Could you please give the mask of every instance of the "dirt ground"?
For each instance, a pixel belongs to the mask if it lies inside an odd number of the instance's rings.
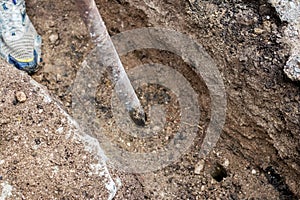
[[[106,199],[111,193],[111,197],[115,190],[115,184],[110,173],[107,168],[104,160],[105,156],[99,154],[99,148],[91,137],[84,134],[76,123],[57,103],[48,93],[46,89],[34,81],[25,73],[20,71],[3,61],[0,64],[0,92],[1,96],[0,109],[0,199],[11,199],[15,200],[24,199],[58,199],[65,198],[84,199],[94,195],[99,199]]]
[[[300,189],[299,180],[300,174],[300,131],[299,127],[300,111],[300,83],[292,82],[284,75],[282,70],[289,54],[289,48],[281,40],[285,22],[281,22],[274,9],[266,0],[253,1],[233,0],[228,1],[218,0],[195,1],[143,0],[96,0],[99,9],[111,35],[140,27],[161,27],[173,29],[186,34],[198,41],[216,62],[224,80],[228,101],[226,124],[220,139],[216,147],[205,160],[201,160],[198,154],[201,144],[201,137],[196,138],[193,147],[177,162],[159,171],[143,174],[127,174],[119,171],[123,185],[115,199],[273,199],[300,199]],[[59,99],[67,111],[71,113],[72,90],[71,86],[84,58],[92,48],[88,34],[78,12],[73,0],[67,1],[27,0],[27,10],[37,30],[43,36],[43,60],[42,69],[32,78],[48,88],[51,94]],[[171,66],[183,72],[187,65],[179,58],[170,53],[153,50],[135,51],[122,59],[125,66],[156,61]],[[209,116],[209,97],[201,78],[192,76],[190,79],[193,86],[201,95],[199,104],[204,114],[198,124],[205,129]],[[205,167],[198,172],[199,166]],[[124,137],[124,145],[128,138]]]

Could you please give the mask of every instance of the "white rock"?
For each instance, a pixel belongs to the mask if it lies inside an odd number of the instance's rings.
[[[55,44],[53,43],[57,43],[55,42],[59,39],[59,35],[56,33],[52,33],[49,37],[49,39],[50,43]]]
[[[194,172],[196,174],[200,174],[201,172],[202,171],[203,171],[205,163],[205,161],[203,160],[201,160],[196,164]]]
[[[223,164],[224,167],[228,167],[230,163],[228,159],[225,159],[225,160]]]
[[[16,92],[16,98],[18,102],[22,103],[26,101],[27,99],[27,97],[25,93],[21,91],[17,91],[19,92]]]

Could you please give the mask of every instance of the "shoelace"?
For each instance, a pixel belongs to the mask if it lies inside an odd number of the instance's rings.
[[[2,13],[3,18],[2,19],[2,26],[3,30],[2,31],[3,39],[7,41],[17,40],[18,39],[22,37],[25,31],[24,21],[25,15],[25,6],[21,3],[14,0],[6,0],[2,3],[1,7],[2,6],[4,10]]]

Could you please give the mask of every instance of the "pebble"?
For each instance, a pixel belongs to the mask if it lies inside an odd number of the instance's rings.
[[[257,173],[255,169],[252,169],[251,173],[254,175]]]
[[[204,168],[205,161],[203,160],[201,160],[196,164],[194,172],[196,174],[200,174],[201,172]]]
[[[55,44],[58,39],[59,39],[59,35],[56,33],[52,33],[49,37],[49,39],[50,43]]]
[[[16,92],[16,98],[18,102],[22,103],[26,101],[27,99],[27,97],[25,93],[21,91],[17,91],[19,92]]]
[[[57,129],[56,132],[59,132],[57,133],[62,134],[64,131],[64,127],[61,127]]]
[[[261,34],[265,31],[262,29],[258,28],[254,28],[254,33],[257,34]]]
[[[228,159],[225,159],[224,164],[223,162],[224,167],[228,167],[230,163]]]
[[[205,186],[203,184],[201,187],[201,191],[204,191],[205,190]]]

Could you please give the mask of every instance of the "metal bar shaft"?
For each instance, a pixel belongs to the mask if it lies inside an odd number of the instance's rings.
[[[130,116],[136,124],[141,126],[145,125],[145,113],[127,75],[116,50],[110,37],[104,22],[99,12],[94,0],[75,0],[81,14],[81,16],[87,27],[91,37],[92,41],[95,45],[101,49],[101,58],[97,58],[103,62],[105,67],[110,67],[112,70],[113,80],[115,84],[116,93],[120,101],[124,104],[126,109],[130,114]]]

